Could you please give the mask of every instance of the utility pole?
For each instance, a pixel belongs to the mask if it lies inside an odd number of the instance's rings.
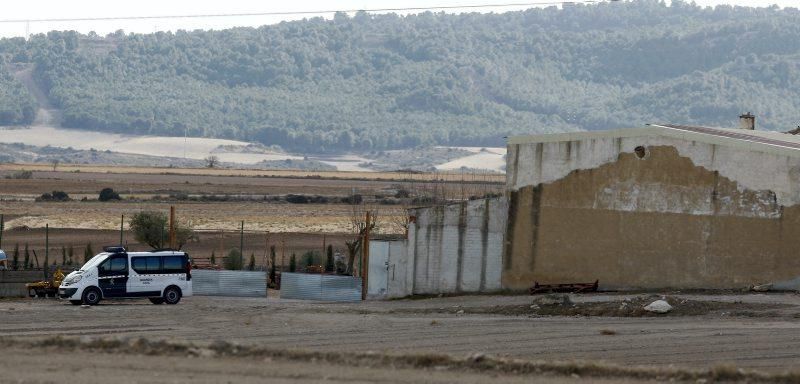
[[[244,224],[244,220],[241,221],[240,236],[240,264],[242,267],[244,266],[243,261],[244,248],[243,247],[243,240]]]
[[[369,256],[369,241],[371,226],[371,211],[366,211],[365,226],[364,236],[362,242],[362,300],[366,300],[367,296],[368,282]]]
[[[120,232],[120,243],[119,241],[120,246],[123,246],[123,236],[124,218],[124,214],[121,215]]]
[[[169,229],[169,245],[170,249],[175,249],[176,247],[175,221],[175,208],[174,206],[170,206]]]

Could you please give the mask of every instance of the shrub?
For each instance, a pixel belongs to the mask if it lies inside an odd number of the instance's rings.
[[[332,245],[328,245],[327,249],[326,250],[326,256],[325,271],[328,272],[334,272],[335,268],[333,249]]]
[[[307,196],[303,195],[300,195],[290,194],[286,196],[286,201],[293,204],[305,204],[309,203],[309,200]]]
[[[270,264],[269,280],[273,285],[276,284],[276,250],[274,245],[270,246]]]
[[[306,267],[310,266],[315,265],[316,254],[317,253],[313,251],[309,251],[304,253],[302,257],[304,262],[304,266]]]
[[[130,221],[130,228],[133,232],[136,240],[146,244],[153,248],[163,248],[169,236],[167,215],[161,212],[155,211],[144,211],[134,214]],[[180,221],[175,222],[175,234],[178,250],[191,239],[195,237],[194,233],[191,227]]]
[[[99,195],[98,200],[102,202],[113,200],[121,200],[121,199],[120,195],[111,188],[105,188],[100,191]]]
[[[87,263],[93,256],[94,258],[94,254],[91,243],[90,241],[85,248],[84,253],[84,259],[83,264]]]
[[[228,254],[224,259],[223,263],[223,267],[228,270],[242,270],[243,268],[242,253],[237,249],[231,249]]]
[[[248,267],[247,269],[250,271],[254,271],[255,269],[255,257],[253,253],[252,252],[249,260]]]
[[[6,179],[31,179],[33,175],[33,171],[24,170],[20,170],[22,171],[18,171],[6,176]]]
[[[363,201],[363,196],[359,194],[356,194],[342,198],[342,202],[346,204],[361,204]]]
[[[12,259],[12,270],[18,270],[19,268],[19,245],[20,244],[16,243],[14,249]]]
[[[61,191],[53,191],[50,193],[45,193],[40,196],[36,201],[55,201],[59,202],[64,201],[69,201],[70,199],[69,195],[65,192]]]

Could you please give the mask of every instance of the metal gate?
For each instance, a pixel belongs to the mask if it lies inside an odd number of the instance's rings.
[[[281,298],[307,300],[352,302],[361,300],[361,292],[362,282],[361,278],[349,276],[295,273],[289,273],[285,272],[281,274]]]
[[[267,279],[266,272],[258,271],[200,270],[192,270],[192,286],[194,295],[209,296],[259,297],[267,297]]]

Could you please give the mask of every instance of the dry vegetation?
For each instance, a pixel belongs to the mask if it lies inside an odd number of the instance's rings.
[[[368,210],[378,214],[378,223],[373,232],[379,234],[402,235],[407,217],[406,210],[415,204],[424,204],[496,193],[503,187],[496,175],[426,174],[270,171],[82,166],[59,165],[54,172],[53,166],[0,164],[0,213],[5,215],[6,232],[2,242],[5,249],[28,243],[41,253],[44,247],[44,226],[51,227],[51,253],[60,254],[61,247],[75,246],[79,255],[87,243],[92,242],[97,250],[99,246],[119,243],[120,216],[128,218],[142,210],[166,211],[174,205],[180,219],[188,221],[198,232],[198,239],[184,247],[198,257],[209,257],[213,250],[219,256],[237,244],[241,221],[245,221],[245,252],[260,255],[271,245],[276,245],[283,252],[301,254],[308,250],[322,250],[322,243],[333,244],[337,250],[346,253],[345,240],[352,238],[353,211],[363,214]],[[36,201],[39,196],[56,190],[66,192],[72,200],[60,202]],[[121,201],[101,202],[97,200],[99,191],[110,186],[123,197]],[[133,249],[141,248],[127,232],[127,221],[123,242]],[[18,177],[22,170],[30,171],[26,177]],[[443,181],[457,177],[458,182]]]

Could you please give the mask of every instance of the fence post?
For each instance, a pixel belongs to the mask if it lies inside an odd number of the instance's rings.
[[[123,246],[123,234],[124,218],[124,214],[121,215],[120,232],[120,243],[119,241],[120,246]]]
[[[365,227],[364,237],[362,243],[362,300],[366,300],[367,295],[368,283],[369,254],[369,243],[371,220],[371,212],[367,210],[366,214]]]

